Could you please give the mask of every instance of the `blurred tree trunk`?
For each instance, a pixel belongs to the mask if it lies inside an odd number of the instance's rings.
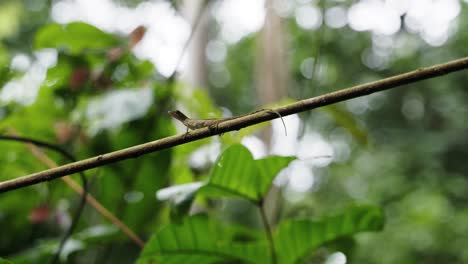
[[[264,26],[259,36],[257,44],[256,75],[257,79],[256,88],[257,96],[261,107],[275,103],[282,99],[286,95],[287,73],[287,61],[285,55],[286,51],[285,47],[283,29],[282,18],[278,16],[273,6],[274,0],[265,0],[265,9],[266,13]],[[265,208],[268,219],[273,223],[276,222],[280,203],[280,188],[273,186],[265,201]],[[263,132],[262,137],[268,148],[271,148],[272,131],[271,127]]]
[[[188,85],[193,88],[206,87],[207,85],[207,70],[205,60],[205,50],[208,40],[208,12],[204,12],[205,7],[207,4],[205,0],[184,0],[182,7],[182,13],[190,23],[193,29],[196,23],[198,23],[187,50],[184,55],[188,58],[186,66],[184,69],[182,79],[187,82]]]
[[[257,73],[257,84],[256,86],[259,103],[263,106],[269,104],[275,103],[286,95],[285,87],[287,82],[287,61],[285,55],[285,45],[283,37],[283,31],[282,18],[278,16],[273,7],[274,0],[265,0],[265,6],[266,14],[264,26],[260,34],[257,49],[257,63],[256,67]],[[270,137],[268,135],[265,139],[269,141]]]

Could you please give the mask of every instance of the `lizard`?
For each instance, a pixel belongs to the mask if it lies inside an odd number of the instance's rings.
[[[187,134],[190,128],[192,130],[203,128],[206,127],[210,128],[217,127],[221,123],[227,121],[236,119],[259,112],[264,111],[268,111],[273,112],[278,115],[281,119],[285,128],[286,136],[287,134],[286,127],[283,119],[281,115],[276,111],[272,110],[268,110],[262,109],[263,110],[258,110],[248,114],[241,115],[230,117],[225,118],[205,119],[192,119],[186,116],[185,114],[178,110],[168,111],[169,115],[183,123],[183,124],[187,129]]]

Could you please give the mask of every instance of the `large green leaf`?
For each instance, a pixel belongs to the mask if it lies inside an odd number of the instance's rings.
[[[216,161],[213,167],[208,184],[200,190],[205,194],[220,196],[239,196],[252,201],[259,201],[266,193],[271,185],[273,180],[277,174],[291,162],[296,157],[270,156],[264,159],[254,160],[252,155],[248,149],[240,144],[237,144],[230,147],[221,154]]]
[[[349,209],[345,212],[338,215],[329,217],[319,220],[293,220],[282,222],[279,227],[274,237],[275,244],[279,262],[287,264],[295,263],[303,257],[307,256],[316,248],[326,243],[342,237],[348,236],[365,231],[376,231],[382,229],[384,222],[384,215],[380,208],[368,206],[357,206]]]
[[[148,263],[218,263],[221,261],[235,261],[235,263],[267,263],[269,254],[268,253],[265,241],[247,242],[239,242],[235,241],[236,232],[232,229],[227,228],[203,215],[198,215],[185,218],[182,224],[171,224],[165,227],[155,235],[151,239],[146,245],[138,261],[139,264]]]
[[[116,46],[118,43],[118,39],[112,35],[108,34],[93,26],[82,22],[75,22],[63,25],[59,24],[50,24],[43,27],[36,34],[34,41],[34,48],[36,49],[49,48],[64,49],[73,54],[79,53],[86,49],[105,49]]]

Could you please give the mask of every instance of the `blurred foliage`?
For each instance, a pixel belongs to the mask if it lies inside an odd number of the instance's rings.
[[[19,28],[19,24],[22,13],[22,4],[18,1],[3,1],[0,5],[0,39],[14,35]]]
[[[468,74],[461,72],[300,114],[303,130],[298,136],[299,146],[309,134],[319,133],[334,149],[334,162],[328,166],[311,166],[315,184],[308,192],[299,193],[284,187],[280,216],[283,221],[273,226],[277,253],[281,263],[322,263],[332,252],[341,251],[351,263],[467,263],[468,209],[464,206],[468,200],[467,158]],[[25,54],[34,65],[44,48],[56,55],[56,62],[48,69],[32,103],[0,100],[0,131],[7,134],[12,128],[20,134],[60,144],[81,159],[176,134],[177,129],[166,113],[177,105],[195,117],[206,118],[221,117],[223,112],[246,113],[258,108],[255,93],[257,34],[249,35],[233,45],[226,43],[227,55],[223,62],[207,62],[210,82],[205,89],[189,90],[184,83],[162,77],[151,62],[137,58],[132,50],[145,32],[136,30],[128,36],[117,35],[82,22],[55,24],[50,17],[52,1],[46,0],[0,1],[0,95],[7,90],[7,84],[16,81],[26,88],[28,71],[12,67],[12,59]],[[216,243],[225,258],[263,261],[268,258],[268,248],[258,215],[258,203],[263,200],[275,175],[295,158],[277,156],[255,159],[249,151],[236,144],[216,160],[207,158],[197,162],[195,157],[240,142],[244,136],[256,135],[265,125],[258,125],[241,131],[194,142],[156,153],[87,171],[91,194],[148,243],[143,251],[88,205],[62,259],[66,263],[130,263],[139,258],[142,263],[154,259],[180,262],[209,263],[227,259],[214,255],[183,254],[185,250],[204,249]],[[314,96],[441,62],[466,56],[468,10],[465,3],[446,43],[438,47],[429,46],[417,35],[403,28],[392,36],[378,36],[368,32],[356,32],[349,27],[306,30],[298,26],[293,16],[284,19],[290,78],[288,89],[289,101]],[[56,247],[80,198],[59,180],[10,192],[0,197],[0,256],[16,263],[41,263],[48,260]],[[21,144],[1,141],[0,146],[1,181],[47,169]],[[158,190],[196,182],[202,185],[182,185],[183,198],[167,207],[154,196]],[[381,230],[383,223],[383,212],[376,207],[347,207],[354,203],[379,205],[385,213],[385,228],[380,232],[349,236],[359,232]],[[209,27],[210,39],[220,40],[220,25],[213,23]],[[382,54],[380,67],[369,67],[368,57]],[[352,1],[327,1],[324,6],[351,5]],[[46,155],[61,164],[66,160],[56,154],[45,151]],[[119,1],[123,5],[133,7],[144,1]],[[228,76],[228,83],[215,82],[218,75]],[[176,250],[177,256],[160,254],[165,249]],[[186,216],[193,211],[203,211],[206,215]],[[181,1],[168,1],[178,8]],[[318,58],[317,69],[310,68]],[[330,212],[339,212],[329,218]]]
[[[25,106],[6,102],[2,104],[3,113],[0,128],[4,132],[12,128],[24,135],[63,145],[79,158],[92,156],[175,134],[172,124],[165,114],[172,100],[171,84],[151,81],[159,77],[150,62],[137,59],[131,52],[130,42],[125,38],[103,32],[95,27],[81,22],[66,25],[52,24],[42,25],[34,35],[34,49],[52,48],[57,50],[57,64],[49,69],[33,105]],[[23,189],[2,197],[0,222],[11,236],[0,236],[0,256],[6,256],[19,263],[43,262],[48,260],[55,251],[62,234],[66,225],[79,197],[61,183],[57,182]],[[154,199],[155,190],[168,184],[173,151],[167,150],[131,161],[124,162],[91,171],[87,175],[91,183],[90,192],[107,208],[138,234],[146,234],[158,224],[161,212],[160,204]],[[78,251],[101,252],[97,257],[127,263],[138,256],[138,248],[114,228],[112,239],[100,235],[99,226],[108,222],[89,206],[81,219],[78,231],[70,241],[73,251],[64,252],[67,262],[87,262],[88,254],[73,254]],[[123,110],[133,114],[120,121],[120,125],[113,127],[102,126],[90,131],[96,117],[89,114],[93,101],[104,96],[113,96],[113,106],[138,91],[144,91],[151,103],[142,109],[135,110],[135,104],[142,105],[140,100],[135,102],[123,101]],[[0,177],[4,180],[45,169],[43,165],[29,153],[22,144],[1,142],[1,164],[8,164]],[[16,79],[2,62],[2,71],[10,75],[1,75],[2,84]],[[4,63],[8,60],[8,40],[0,56]],[[123,257],[111,251],[119,247],[126,248],[127,256]],[[46,204],[50,208],[42,213],[42,217],[33,217]],[[85,237],[81,234],[90,228],[98,233]],[[60,162],[63,158],[49,152],[45,154]],[[108,115],[100,118],[118,118],[123,114],[115,112],[113,117]],[[127,92],[119,95],[118,90]]]
[[[79,54],[88,49],[101,49],[101,51],[117,45],[117,39],[111,35],[107,34],[96,28],[88,24],[81,22],[76,22],[65,25],[55,24],[48,24],[36,32],[34,47],[36,49],[51,48],[55,48],[59,50],[64,50],[72,54]]]

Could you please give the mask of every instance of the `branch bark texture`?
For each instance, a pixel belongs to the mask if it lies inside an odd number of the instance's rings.
[[[240,129],[263,122],[279,118],[276,112],[283,116],[291,115],[335,103],[412,83],[440,76],[468,68],[468,57],[462,59],[451,61],[446,63],[424,68],[387,78],[307,99],[306,99],[267,111],[254,112],[254,113],[220,123],[215,130],[207,127],[195,130],[186,134],[172,136],[101,155],[32,174],[1,182],[0,183],[0,193],[55,179],[61,177],[116,162],[132,158],[136,158],[143,155],[212,136]]]

